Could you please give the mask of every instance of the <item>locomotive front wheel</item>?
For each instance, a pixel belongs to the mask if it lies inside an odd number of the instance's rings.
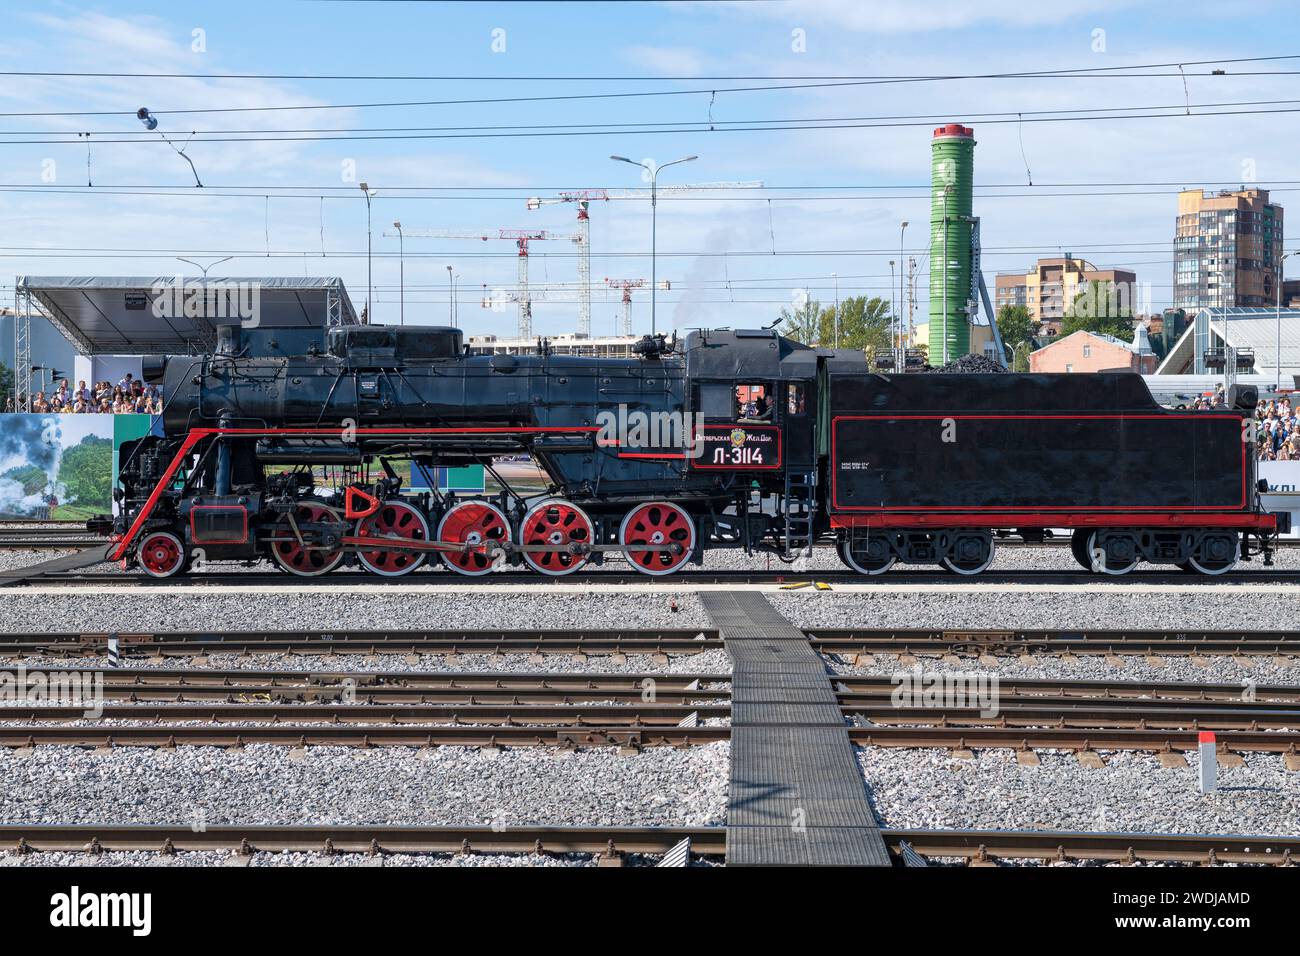
[[[531,568],[546,576],[563,576],[577,571],[587,563],[590,552],[575,549],[594,544],[594,526],[585,512],[576,505],[561,499],[546,499],[530,507],[520,525],[520,541],[525,548],[543,547],[548,550],[524,550],[524,560]]]
[[[622,520],[619,531],[619,543],[626,549],[624,553],[627,560],[637,571],[654,576],[664,576],[676,572],[691,558],[696,544],[695,524],[686,511],[677,505],[667,502],[648,502],[632,509]],[[679,550],[637,550],[634,545],[678,546]]]
[[[505,543],[512,539],[509,521],[499,508],[489,502],[479,501],[464,501],[449,509],[439,523],[437,540],[444,543],[475,546],[484,545],[492,542]],[[493,555],[484,550],[448,551],[442,553],[442,560],[451,571],[468,576],[482,576],[494,570]]]
[[[415,541],[429,541],[429,526],[423,512],[403,500],[386,500],[376,512],[358,521],[355,532],[356,536],[399,537]],[[381,548],[369,551],[358,551],[358,560],[365,569],[380,576],[395,577],[411,573],[425,561],[425,553],[395,550]]]
[[[174,576],[185,570],[188,563],[184,546],[178,537],[168,532],[156,531],[146,535],[139,548],[137,554],[137,559],[142,569],[149,575],[156,578],[164,578]]]
[[[271,558],[283,571],[299,576],[316,576],[325,574],[337,568],[344,558],[344,552],[338,548],[331,550],[306,546],[293,537],[293,529],[286,515],[276,524],[275,533],[276,538],[287,538],[291,540],[277,540],[271,546]],[[338,523],[343,520],[341,514],[335,509],[323,504],[314,502],[301,502],[294,509],[293,516],[299,526],[305,523]]]
[[[852,539],[838,539],[836,547],[841,561],[860,574],[873,576],[885,573],[894,565],[896,557],[889,548],[888,540],[882,535],[878,535]]]

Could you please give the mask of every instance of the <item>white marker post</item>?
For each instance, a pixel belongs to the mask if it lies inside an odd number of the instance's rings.
[[[120,666],[120,648],[118,635],[114,634],[109,636],[107,643],[107,650],[108,662],[111,667],[116,667]]]
[[[1200,773],[1200,793],[1205,794],[1216,792],[1217,787],[1217,765],[1215,733],[1203,731],[1198,734]]]

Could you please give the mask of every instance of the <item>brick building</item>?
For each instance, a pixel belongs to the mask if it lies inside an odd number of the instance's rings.
[[[1127,343],[1115,337],[1084,331],[1078,331],[1055,341],[1030,355],[1030,371],[1037,373],[1081,373],[1111,371],[1130,371],[1149,375],[1156,370],[1157,357],[1151,350],[1145,328],[1139,327],[1133,343]]]

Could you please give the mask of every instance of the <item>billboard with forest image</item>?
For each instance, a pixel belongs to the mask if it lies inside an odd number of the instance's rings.
[[[115,447],[121,442],[115,433],[128,424],[117,419],[142,419],[147,432],[150,416],[30,414],[0,414],[0,520],[35,520],[82,521],[94,515],[111,513]]]

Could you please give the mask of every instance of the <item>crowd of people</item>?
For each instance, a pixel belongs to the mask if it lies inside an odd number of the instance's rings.
[[[71,387],[69,379],[62,379],[47,392],[42,390],[32,394],[29,410],[33,413],[85,414],[90,413],[111,414],[161,414],[163,407],[161,391],[156,385],[144,383],[128,372],[119,382],[101,381],[89,386],[84,380],[79,381],[75,389]],[[11,396],[6,403],[6,411],[15,411]]]
[[[1257,456],[1260,461],[1300,460],[1300,416],[1292,405],[1289,396],[1277,399],[1259,402],[1256,411],[1256,440]]]

